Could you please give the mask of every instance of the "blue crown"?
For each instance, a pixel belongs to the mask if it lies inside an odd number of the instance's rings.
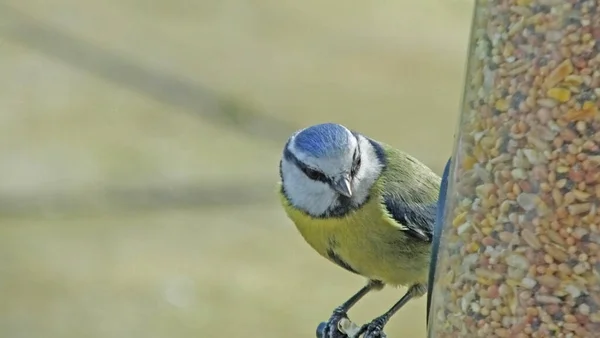
[[[325,123],[312,126],[305,129],[296,135],[294,143],[297,149],[316,157],[327,157],[332,155],[336,155],[348,149],[349,139],[350,135],[345,127],[334,123]]]

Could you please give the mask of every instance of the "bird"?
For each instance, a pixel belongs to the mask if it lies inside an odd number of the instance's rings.
[[[308,245],[324,258],[349,272],[366,278],[366,284],[334,310],[325,325],[320,325],[318,335],[325,338],[347,337],[339,328],[339,321],[348,317],[348,311],[366,295],[372,291],[381,290],[387,285],[398,287],[407,287],[408,291],[387,311],[361,327],[356,337],[362,334],[364,338],[385,338],[384,327],[395,313],[412,299],[420,297],[427,293],[428,276],[433,226],[435,221],[441,178],[428,167],[414,157],[387,144],[368,137],[337,123],[328,122],[312,125],[294,132],[285,143],[279,166],[280,179],[278,185],[279,196],[284,210]]]

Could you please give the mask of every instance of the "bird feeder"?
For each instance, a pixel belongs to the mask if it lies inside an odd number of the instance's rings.
[[[600,117],[598,113],[600,90],[600,2],[595,0],[476,0],[462,108],[450,170],[442,224],[443,228],[435,272],[428,328],[430,337],[600,337],[600,133]]]

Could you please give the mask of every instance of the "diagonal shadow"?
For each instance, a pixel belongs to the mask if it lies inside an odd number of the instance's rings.
[[[175,106],[217,125],[226,127],[258,139],[281,143],[297,128],[285,121],[259,112],[248,107],[232,98],[216,93],[209,89],[167,73],[144,67],[108,51],[35,19],[5,4],[0,4],[0,36],[20,44],[118,85],[127,87],[163,103]],[[208,187],[202,186],[131,188],[116,188],[101,192],[75,193],[17,196],[0,196],[0,215],[25,215],[50,212],[97,212],[105,209],[126,211],[147,209],[191,207],[202,208],[264,204],[273,200],[272,188],[276,178],[268,182],[255,182],[249,185],[236,184]]]
[[[33,18],[6,4],[0,4],[0,36],[30,48],[99,77],[119,85],[127,87],[163,103],[181,108],[211,122],[260,139],[281,143],[297,128],[288,122],[259,112],[232,97],[227,97],[195,83],[188,82],[174,75],[144,67],[100,47],[96,46]]]
[[[256,206],[272,205],[277,199],[274,181],[264,181],[251,184],[236,183],[195,186],[158,186],[139,188],[124,188],[118,187],[92,191],[70,192],[39,193],[16,196],[0,195],[0,217],[13,217],[52,214],[100,214],[110,212],[111,214],[159,210],[187,209]]]

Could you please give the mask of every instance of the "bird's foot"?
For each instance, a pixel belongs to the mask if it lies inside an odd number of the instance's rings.
[[[388,336],[382,331],[387,321],[384,317],[378,317],[369,323],[364,325],[359,332],[359,334],[363,334],[363,338],[385,338]]]
[[[342,330],[341,323],[344,319],[345,320],[349,321],[347,314],[343,311],[336,309],[331,316],[327,322],[323,322],[318,326],[317,331],[317,338],[348,338],[348,335]]]

